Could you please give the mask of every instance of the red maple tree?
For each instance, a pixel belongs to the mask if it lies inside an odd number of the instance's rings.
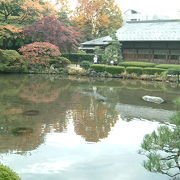
[[[61,22],[54,16],[47,16],[45,17],[31,25],[28,26],[23,29],[24,35],[28,38],[29,38],[34,42],[49,42],[57,46],[58,46],[62,53],[63,52],[70,52],[78,48],[80,37],[80,33],[77,31],[73,29],[75,28],[71,26],[69,27],[65,27],[62,22]]]

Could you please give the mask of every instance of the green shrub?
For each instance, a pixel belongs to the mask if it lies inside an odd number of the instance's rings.
[[[92,64],[88,61],[82,61],[80,64],[81,67],[87,70],[88,69],[90,69],[91,65]]]
[[[52,59],[49,61],[49,65],[53,65],[59,62],[58,61],[57,59]]]
[[[141,75],[143,70],[143,68],[139,67],[127,67],[126,70],[126,72],[130,73],[128,74],[134,73],[138,75]]]
[[[1,64],[0,67],[0,73],[20,73],[27,72],[27,67],[25,66],[8,66],[4,64]]]
[[[69,59],[68,59],[64,57],[59,56],[59,57],[54,58],[49,61],[49,63],[50,65],[54,65],[55,68],[63,68],[72,63],[71,62]]]
[[[19,178],[18,175],[8,167],[4,166],[5,165],[0,165],[0,180],[20,180],[20,176]]]
[[[180,75],[180,68],[170,68],[172,69],[168,69],[168,74],[179,75]]]
[[[104,72],[105,70],[105,68],[106,66],[102,64],[93,64],[92,66],[91,64],[91,69],[97,72]]]
[[[173,68],[179,68],[180,70],[180,65],[170,64],[160,64],[155,66],[158,68],[169,69],[173,69],[171,68],[175,69]]]
[[[106,66],[105,68],[106,72],[110,73],[111,74],[120,74],[125,71],[125,67],[119,66]]]
[[[160,74],[165,71],[165,69],[159,68],[144,68],[143,70],[143,74],[154,75],[156,73]]]
[[[125,61],[127,62],[122,62],[119,64],[120,66],[129,67],[155,67],[155,64],[154,63],[140,62],[129,62]]]
[[[4,64],[8,64],[7,65],[15,61],[22,56],[16,51],[14,50],[0,50],[0,63]]]
[[[180,82],[180,68],[171,68],[173,69],[168,69],[168,74],[177,75],[177,82]]]
[[[63,57],[68,58],[71,62],[76,63],[80,63],[82,61],[88,61],[93,62],[94,54],[83,54],[74,53],[70,54],[62,54]]]

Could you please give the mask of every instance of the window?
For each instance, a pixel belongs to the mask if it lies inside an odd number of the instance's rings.
[[[172,55],[171,54],[170,59],[175,60],[180,60],[180,55]]]
[[[131,21],[137,21],[137,19],[131,19]]]
[[[173,55],[179,55],[180,57],[180,50],[171,50],[170,54],[171,53]]]
[[[124,49],[123,52],[125,54],[136,54],[137,52],[137,50],[135,49]]]
[[[154,54],[159,55],[167,55],[168,54],[168,50],[154,50]]]
[[[152,54],[152,50],[148,49],[139,49],[138,52],[138,54]]]
[[[164,59],[165,60],[166,59],[166,55],[156,54],[154,55],[154,59]]]

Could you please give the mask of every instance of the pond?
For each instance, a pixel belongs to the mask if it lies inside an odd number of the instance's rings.
[[[116,79],[93,79],[82,77],[63,77],[52,75],[0,75],[0,162],[7,165],[18,173],[23,180],[85,180],[154,180],[168,180],[169,178],[164,175],[151,173],[145,170],[142,164],[146,158],[138,153],[142,141],[145,134],[150,133],[163,123],[168,121],[169,118],[176,110],[173,104],[173,100],[180,96],[180,85],[154,82],[136,81]],[[156,104],[145,102],[141,97],[145,95],[159,96],[165,100],[165,103],[160,104]]]

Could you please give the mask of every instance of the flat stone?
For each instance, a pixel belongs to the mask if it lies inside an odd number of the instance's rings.
[[[164,102],[164,101],[161,97],[151,96],[145,95],[147,96],[143,96],[142,98],[144,101],[156,103],[156,104],[160,104]]]

